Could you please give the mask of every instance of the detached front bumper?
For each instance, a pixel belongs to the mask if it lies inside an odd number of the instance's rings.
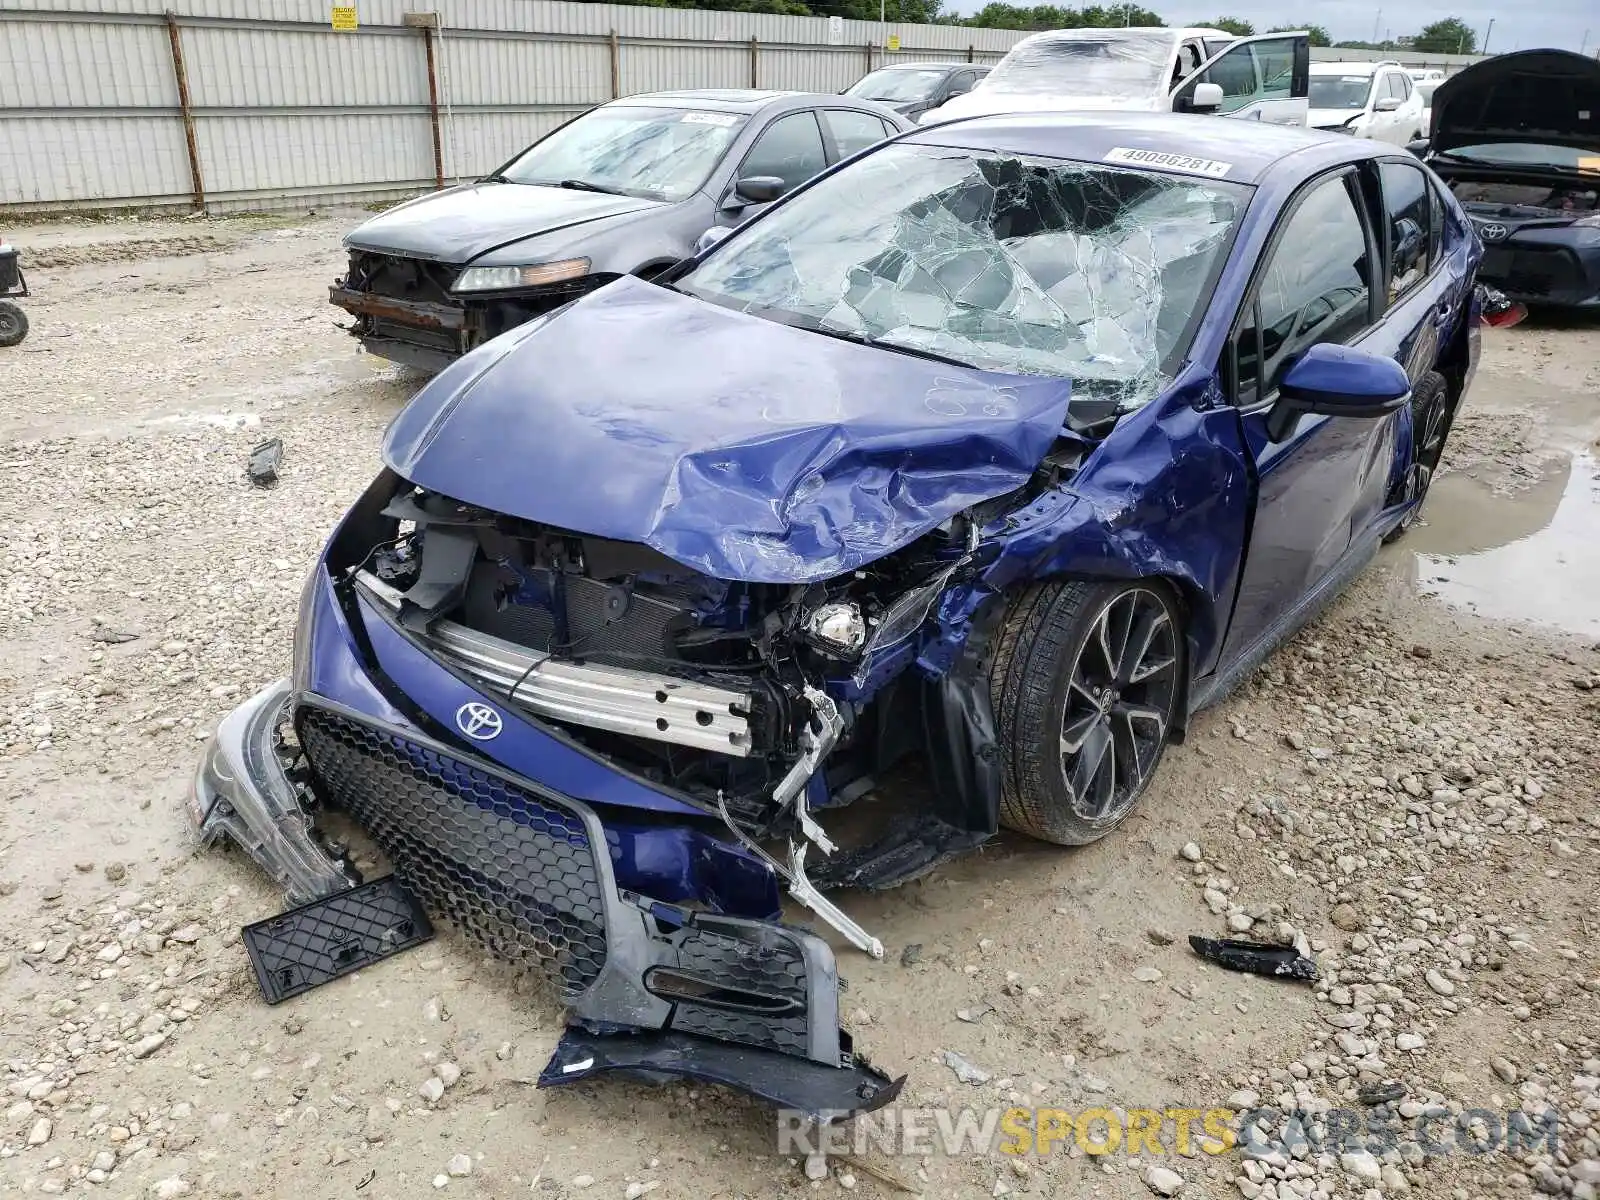
[[[360,882],[318,843],[302,798],[303,789],[355,820],[383,850],[400,878],[432,913],[450,920],[502,957],[542,970],[559,987],[570,1011],[570,1026],[539,1082],[546,1087],[609,1071],[652,1080],[681,1077],[723,1084],[827,1120],[888,1104],[903,1085],[861,1061],[839,1023],[839,983],[832,949],[811,934],[782,924],[682,910],[617,888],[605,826],[591,807],[412,730],[303,693],[281,680],[241,706],[218,726],[195,780],[190,810],[203,844],[232,839],[284,886],[296,904],[340,891]],[[292,777],[282,731],[292,721],[307,777]]]

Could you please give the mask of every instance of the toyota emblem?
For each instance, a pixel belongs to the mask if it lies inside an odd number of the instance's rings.
[[[1506,238],[1510,231],[1505,225],[1497,223],[1489,223],[1480,227],[1480,235],[1485,242],[1497,242]]]
[[[469,702],[459,707],[455,714],[455,723],[462,733],[468,738],[479,741],[488,741],[499,735],[502,730],[503,723],[500,715],[493,707],[481,702]]]

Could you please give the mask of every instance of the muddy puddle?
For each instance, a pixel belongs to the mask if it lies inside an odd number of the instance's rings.
[[[1418,590],[1447,604],[1492,619],[1531,623],[1585,636],[1600,636],[1600,460],[1580,453],[1549,472],[1536,486],[1512,496],[1499,494],[1467,475],[1445,474],[1434,483],[1425,511],[1425,524],[1411,531],[1403,545],[1415,558]]]

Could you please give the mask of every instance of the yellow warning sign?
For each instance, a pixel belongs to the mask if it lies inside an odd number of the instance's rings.
[[[899,35],[890,35],[887,39],[887,50],[891,52],[896,52],[900,50],[901,46]]]
[[[332,6],[331,11],[331,25],[334,31],[357,31],[358,25],[357,8],[353,5],[347,6]]]

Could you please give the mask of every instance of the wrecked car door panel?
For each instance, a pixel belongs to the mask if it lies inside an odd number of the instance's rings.
[[[1269,431],[1281,379],[1300,353],[1320,342],[1354,343],[1376,320],[1371,269],[1379,244],[1362,213],[1366,206],[1355,171],[1342,171],[1317,179],[1302,192],[1280,224],[1238,320],[1230,347],[1232,388],[1246,448],[1256,474],[1256,501],[1236,602],[1223,659],[1241,658],[1284,612],[1294,612],[1351,548],[1352,519],[1387,486],[1390,459],[1376,448],[1393,437],[1392,420],[1302,415],[1282,437]]]

